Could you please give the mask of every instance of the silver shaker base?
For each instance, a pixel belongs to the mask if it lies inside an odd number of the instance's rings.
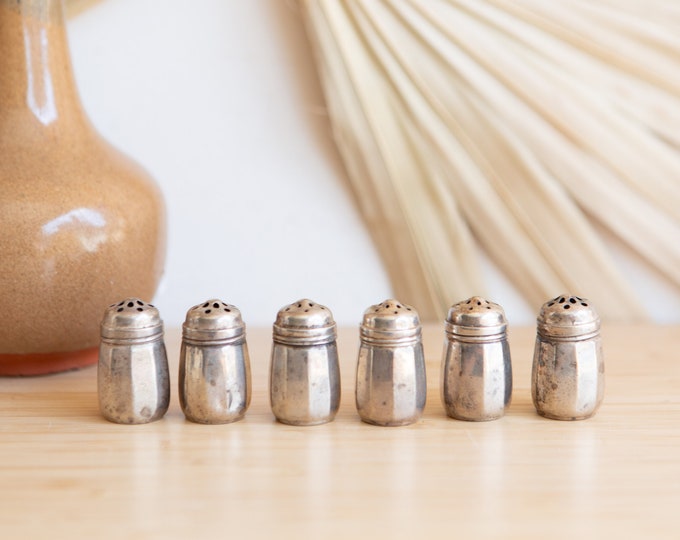
[[[337,345],[333,342],[328,344],[304,347],[292,346],[275,343],[273,346],[270,376],[270,399],[272,411],[278,422],[289,425],[300,426],[311,426],[323,424],[334,420],[339,408],[341,387],[337,349]]]
[[[601,347],[601,339],[598,337],[590,340],[551,343],[538,338],[536,344],[534,363],[532,374],[532,399],[538,414],[549,419],[570,421],[587,419],[595,415],[601,404],[604,393],[604,365]]]
[[[140,346],[101,346],[98,370],[98,390],[100,411],[106,420],[120,424],[146,424],[161,419],[168,410],[170,398],[170,388],[169,373],[163,341]]]
[[[357,370],[356,395],[356,407],[362,421],[369,424],[384,427],[397,427],[416,423],[422,416],[426,401],[426,376],[422,344],[418,343],[413,345],[392,348],[384,347],[361,345]]]
[[[179,381],[179,390],[180,404],[185,417],[191,422],[208,425],[233,423],[244,418],[250,403],[251,387],[250,369],[246,342],[237,345],[217,346],[195,346],[183,343],[180,356]]]
[[[361,417],[361,421],[367,424],[375,426],[384,427],[400,427],[404,426],[411,425],[419,421],[422,415],[418,415],[418,416],[400,421],[386,422],[382,422],[369,418],[365,417]]]
[[[506,340],[480,344],[476,343],[466,343],[458,341],[451,342],[447,340],[441,376],[441,396],[444,407],[448,416],[458,420],[480,422],[496,420],[502,418],[510,404],[512,391],[512,373],[509,348]]]

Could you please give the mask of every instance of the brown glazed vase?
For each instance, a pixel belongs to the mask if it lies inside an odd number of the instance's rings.
[[[0,375],[31,375],[61,371],[96,363],[99,325],[106,306],[125,297],[152,298],[162,272],[165,256],[165,210],[159,189],[143,169],[112,147],[93,128],[80,103],[73,76],[60,0],[0,0]]]

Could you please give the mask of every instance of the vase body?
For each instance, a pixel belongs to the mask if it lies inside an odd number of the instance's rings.
[[[82,109],[74,83],[60,0],[0,0],[0,374],[26,375],[55,372],[97,362],[99,325],[106,306],[124,297],[133,296],[151,300],[161,275],[165,256],[165,216],[161,193],[145,171],[106,142],[94,129]]]

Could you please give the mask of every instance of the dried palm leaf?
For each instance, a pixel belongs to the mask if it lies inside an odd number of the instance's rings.
[[[475,245],[477,241],[535,308],[558,291],[568,290],[591,297],[606,319],[625,320],[644,316],[632,287],[623,277],[597,230],[602,225],[680,287],[680,154],[680,9],[660,0],[645,2],[650,16],[642,16],[639,1],[532,0],[301,0],[317,59],[336,136],[357,200],[382,254],[398,254],[399,265],[386,258],[396,294],[418,306],[426,318],[440,318],[447,304],[481,290]]]
[[[77,15],[92,6],[101,0],[67,0],[65,3],[65,9],[67,16],[71,17]]]

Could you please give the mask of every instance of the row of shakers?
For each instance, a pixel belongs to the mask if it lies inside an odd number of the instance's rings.
[[[604,371],[599,318],[587,299],[564,294],[545,303],[539,312],[531,383],[533,403],[541,416],[562,420],[586,419],[594,414],[603,399]],[[329,309],[306,298],[280,309],[274,322],[269,385],[271,410],[279,422],[300,426],[321,424],[333,420],[340,405],[341,384],[336,339],[336,324]],[[125,424],[147,423],[161,418],[169,408],[170,378],[160,315],[155,306],[131,297],[107,308],[101,326],[101,341],[98,370],[98,394],[101,413],[109,421]],[[250,366],[244,323],[237,307],[215,299],[197,305],[188,310],[183,327],[178,381],[180,406],[188,420],[204,424],[224,424],[243,418],[251,400]],[[360,326],[360,345],[356,374],[356,408],[363,422],[383,426],[409,425],[421,417],[426,401],[426,373],[419,316],[413,308],[393,299],[367,308]],[[441,366],[441,399],[448,415],[459,420],[486,421],[501,418],[510,404],[512,389],[512,370],[505,314],[502,307],[477,296],[451,306],[445,324],[446,337]]]

